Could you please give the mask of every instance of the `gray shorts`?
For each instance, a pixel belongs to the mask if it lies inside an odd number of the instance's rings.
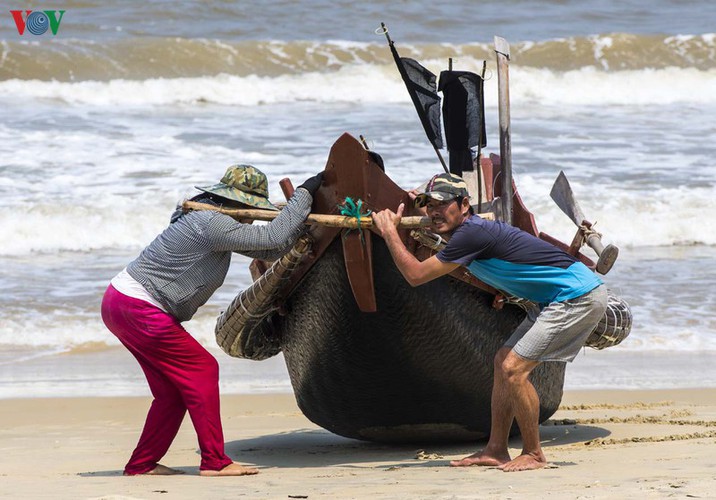
[[[535,305],[527,311],[527,316],[503,346],[513,348],[514,352],[523,358],[534,361],[557,361],[570,362],[576,357],[591,332],[603,316],[607,306],[607,290],[605,285],[601,285],[580,297],[561,302],[554,302],[541,309]]]

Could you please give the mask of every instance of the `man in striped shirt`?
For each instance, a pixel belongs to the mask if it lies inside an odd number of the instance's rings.
[[[315,194],[321,183],[322,172],[300,185],[280,214],[268,224],[253,226],[215,211],[193,211],[185,213],[179,208],[173,213],[169,226],[144,249],[141,254],[111,281],[102,301],[102,317],[106,326],[134,355],[143,369],[154,397],[139,442],[124,470],[125,475],[149,474],[170,475],[182,472],[157,463],[167,451],[178,431],[187,410],[197,433],[201,455],[200,474],[207,476],[235,476],[256,474],[259,470],[234,463],[225,453],[219,407],[218,362],[182,327],[222,284],[228,271],[232,252],[259,259],[272,260],[279,258],[291,248],[301,234]],[[236,165],[229,168],[218,184],[199,189],[204,193],[193,199],[218,206],[249,207],[277,210],[268,200],[268,183],[265,175],[251,165]]]

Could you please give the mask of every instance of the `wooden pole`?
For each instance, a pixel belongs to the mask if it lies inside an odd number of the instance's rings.
[[[235,209],[218,207],[211,205],[188,201],[185,201],[182,206],[186,210],[210,210],[219,212],[230,216],[237,219],[250,220],[270,221],[276,218],[280,212],[276,211],[259,209]],[[356,229],[357,228],[368,228],[372,227],[372,218],[368,217],[360,219],[360,227],[357,219],[353,217],[339,215],[319,214],[309,214],[306,220],[306,224],[315,224],[330,227],[336,227]],[[429,217],[413,216],[402,218],[400,227],[407,228],[413,228],[426,227],[430,225],[431,221]]]
[[[289,178],[284,178],[279,181],[279,184],[285,197],[287,201],[293,196],[295,190],[291,181]]]
[[[270,221],[276,218],[280,212],[276,211],[259,209],[236,209],[217,207],[212,205],[189,201],[185,201],[181,206],[185,211],[194,210],[207,210],[216,211],[240,220],[251,220]],[[313,224],[331,227],[336,227],[354,229],[359,228],[371,228],[373,224],[371,217],[361,218],[359,227],[357,218],[347,216],[323,214],[309,214],[306,220],[306,224],[313,225]],[[402,228],[414,228],[427,227],[431,225],[431,221],[430,217],[424,216],[407,216],[402,218],[399,227]],[[492,219],[492,213],[486,214],[479,214],[482,218]]]
[[[509,66],[510,50],[508,42],[503,38],[495,36],[494,41],[497,61],[498,79],[498,85],[500,140],[500,149],[502,173],[502,195],[503,217],[505,222],[512,224],[513,199],[510,119],[509,86]]]
[[[483,64],[481,74],[481,80],[482,92],[480,92],[480,109],[483,116],[479,118],[482,122],[478,123],[479,131],[479,135],[477,155],[477,175],[478,197],[478,201],[477,205],[478,211],[482,208],[483,185],[481,161],[482,157],[482,150],[483,134],[485,131],[483,128],[482,123],[484,123],[484,81],[486,70],[486,66],[487,62],[483,60]]]

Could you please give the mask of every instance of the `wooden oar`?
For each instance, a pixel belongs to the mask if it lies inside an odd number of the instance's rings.
[[[237,219],[251,220],[270,221],[276,218],[280,212],[276,211],[259,209],[236,209],[217,207],[212,205],[189,201],[185,201],[182,205],[183,210],[207,210],[216,211],[230,216]],[[361,218],[359,226],[357,218],[339,215],[317,214],[309,214],[306,220],[306,224],[316,224],[331,227],[337,227],[354,229],[359,227],[362,228],[371,228],[373,224],[371,217]],[[402,218],[399,227],[402,228],[415,228],[426,227],[430,225],[431,221],[430,217],[424,216],[407,216]],[[492,214],[488,213],[479,215],[484,218],[492,219]]]

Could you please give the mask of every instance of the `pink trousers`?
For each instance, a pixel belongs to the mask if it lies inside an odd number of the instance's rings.
[[[233,461],[225,454],[221,421],[218,383],[219,373],[217,360],[191,336],[175,318],[147,302],[124,295],[110,285],[105,293],[102,304],[102,317],[106,326],[136,358],[144,372],[154,398],[150,408],[138,444],[125,468],[125,474],[131,475],[144,473],[152,470],[166,453],[177,433],[187,409],[197,434],[201,457],[200,470],[220,470]]]

